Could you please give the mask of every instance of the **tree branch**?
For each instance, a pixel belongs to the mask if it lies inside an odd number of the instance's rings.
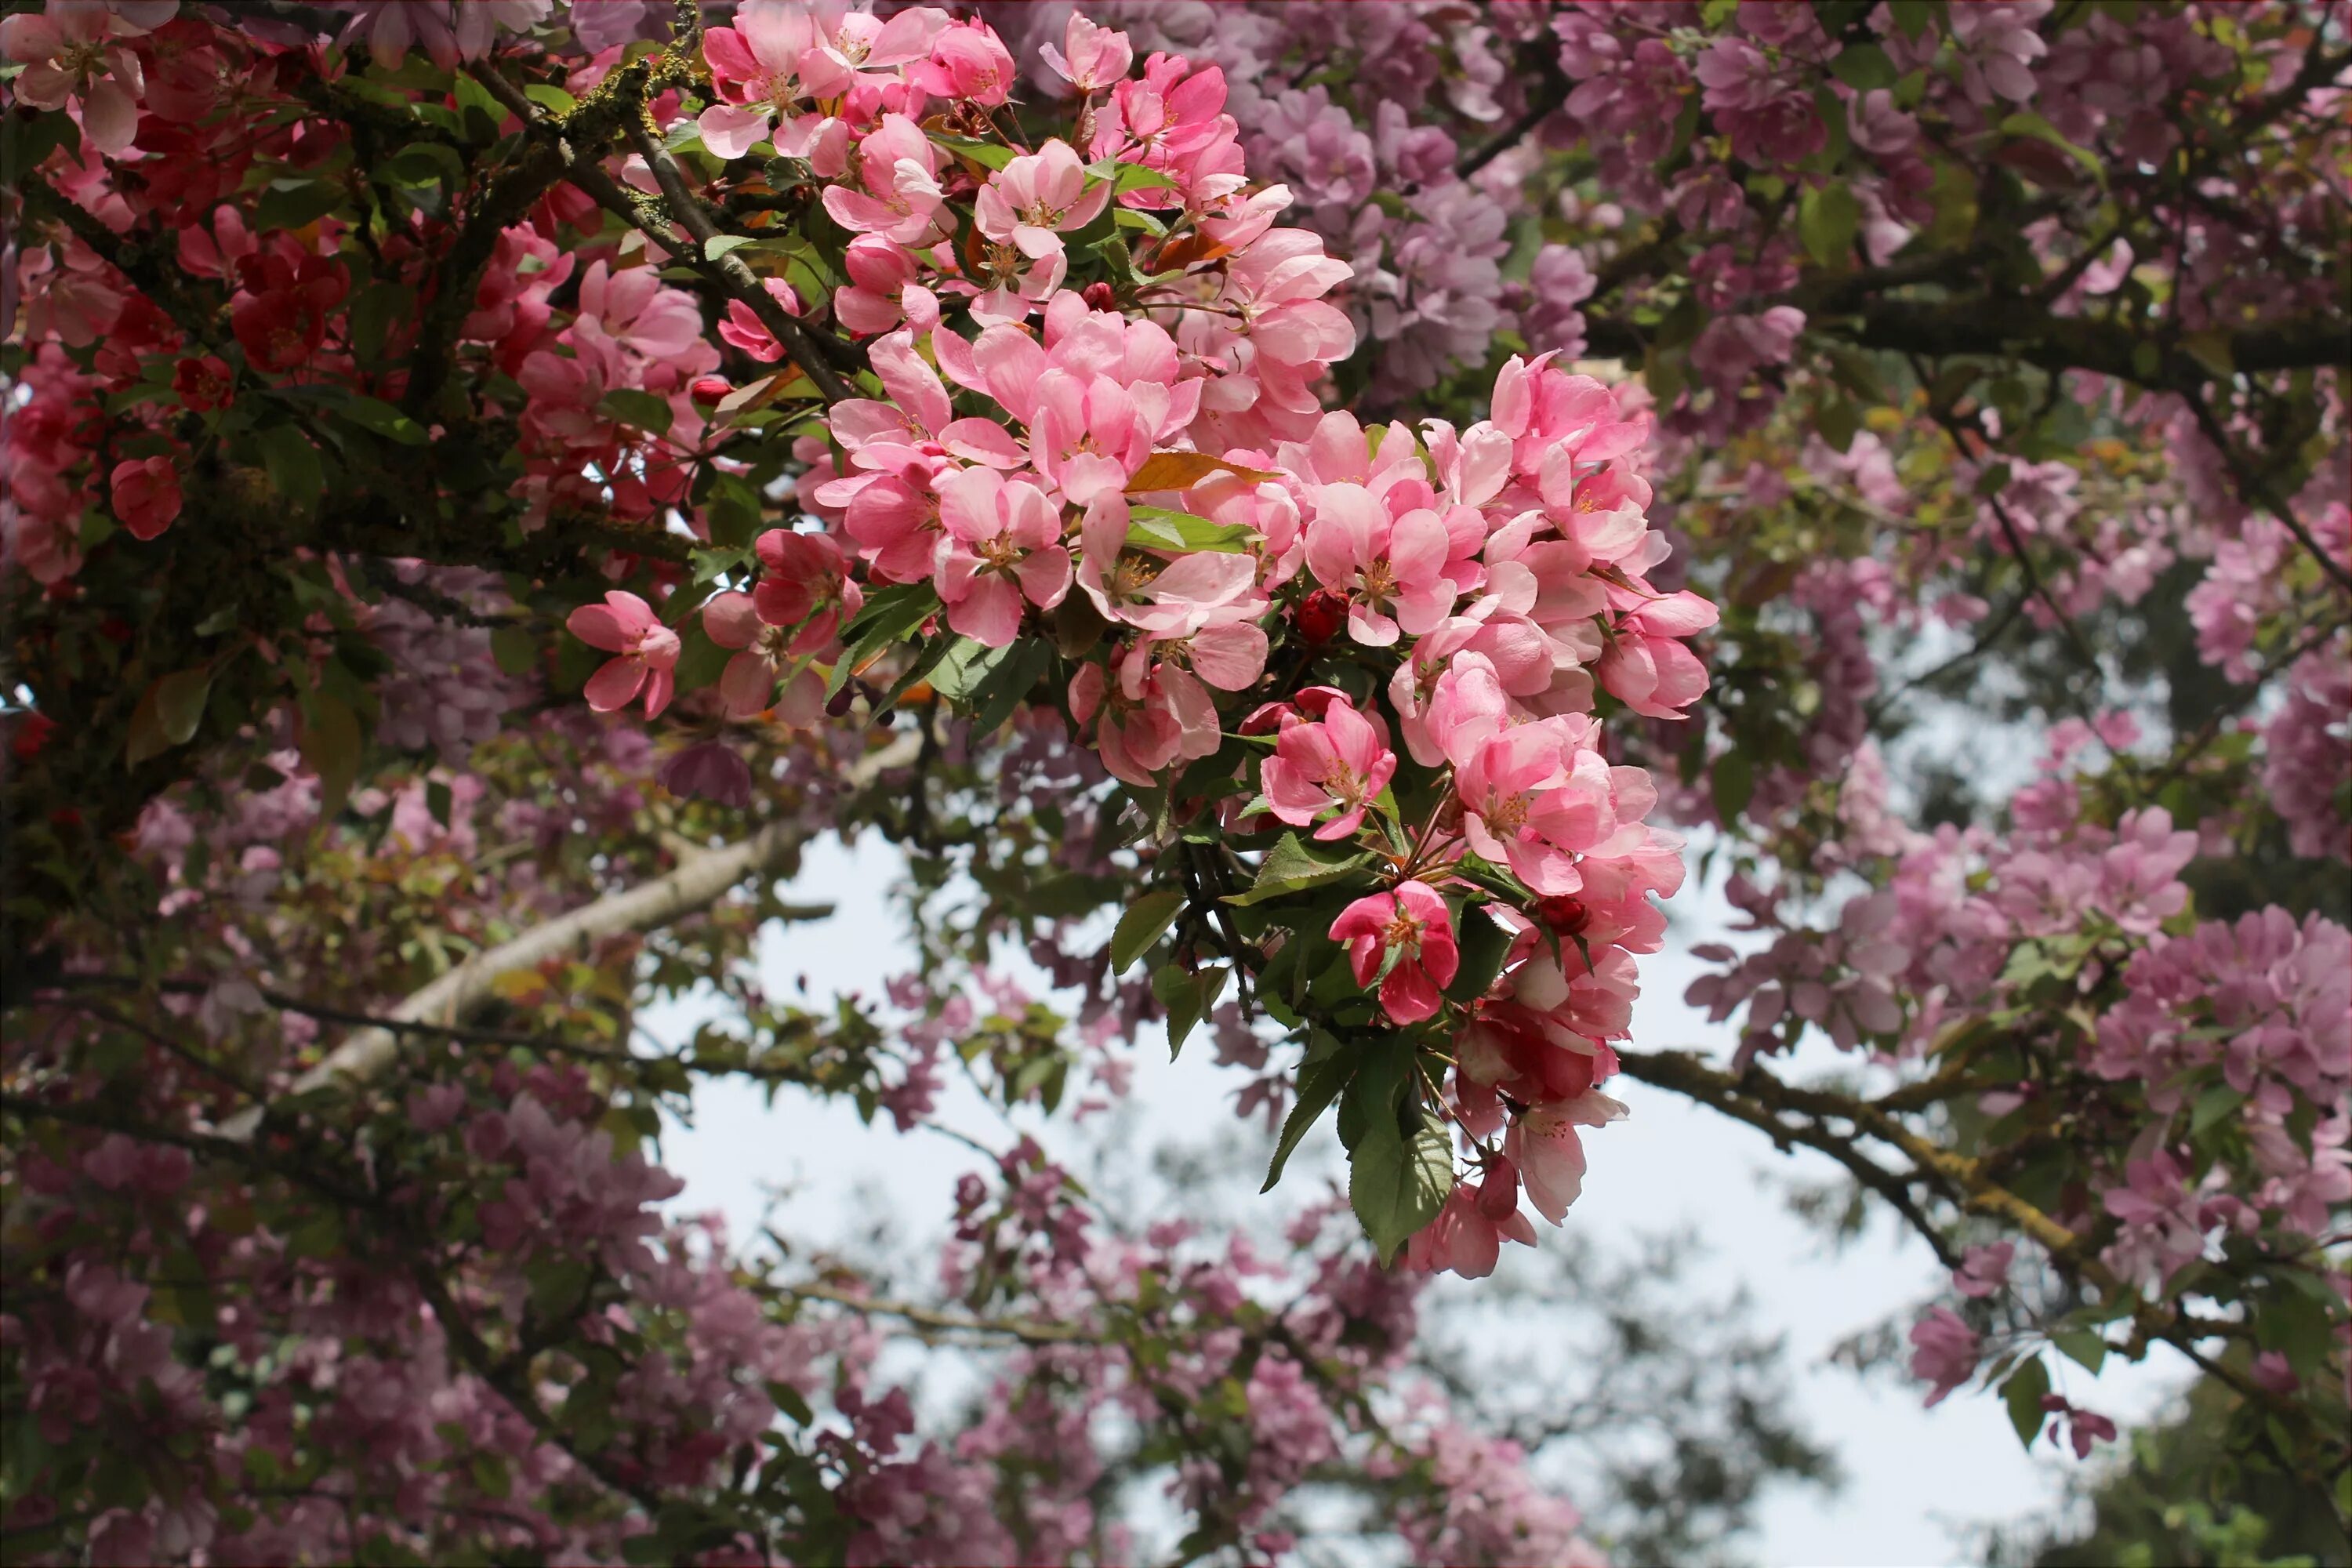
[[[339,1080],[363,1083],[386,1069],[396,1057],[402,1026],[455,1023],[490,997],[500,975],[529,969],[584,944],[624,932],[659,929],[715,902],[749,875],[774,868],[798,849],[807,836],[799,825],[778,823],[723,848],[701,853],[663,876],[583,906],[467,960],[398,1003],[381,1024],[362,1029],[295,1079],[288,1094],[301,1095]],[[885,770],[911,761],[921,742],[910,731],[859,760],[846,774],[853,786],[869,782]],[[240,1115],[223,1128],[233,1138],[250,1138],[268,1112],[264,1108]]]

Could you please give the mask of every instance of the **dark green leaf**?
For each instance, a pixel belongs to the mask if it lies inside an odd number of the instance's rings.
[[[1126,907],[1116,927],[1109,945],[1112,973],[1122,973],[1155,943],[1181,913],[1188,897],[1181,889],[1162,889],[1142,895]]]
[[[1277,1184],[1288,1158],[1316,1122],[1347,1086],[1349,1069],[1339,1055],[1307,1060],[1300,1068],[1296,1083],[1296,1100],[1282,1127],[1262,1191],[1270,1192]]]
[[[1376,1118],[1349,1155],[1349,1201],[1385,1267],[1408,1240],[1436,1217],[1455,1182],[1450,1143],[1441,1128],[1424,1123],[1407,1139],[1391,1122]]]
[[[324,469],[318,452],[302,432],[291,425],[278,424],[263,428],[256,436],[271,485],[289,506],[307,515],[314,507],[324,487]]]
[[[627,425],[656,436],[666,435],[672,426],[675,412],[668,401],[654,394],[634,388],[617,388],[604,394],[601,405],[606,412]]]
[[[340,410],[343,416],[364,428],[403,445],[423,446],[428,438],[426,430],[415,421],[390,404],[370,396],[353,394]]]
[[[1481,995],[1496,978],[1508,953],[1513,938],[1475,903],[1462,911],[1458,937],[1459,966],[1454,981],[1444,988],[1447,997],[1466,1003]]]
[[[1246,906],[1338,882],[1367,867],[1373,858],[1369,853],[1337,847],[1311,847],[1297,834],[1286,832],[1266,855],[1250,889],[1225,897],[1224,903]]]
[[[843,631],[846,650],[835,665],[827,694],[838,692],[855,671],[892,644],[903,641],[941,607],[935,590],[927,583],[898,585],[872,595],[859,616]]]
[[[1839,80],[1861,91],[1892,87],[1898,79],[1898,73],[1883,48],[1873,42],[1847,46],[1830,64],[1830,70]]]
[[[2000,1387],[2013,1426],[2022,1444],[2030,1449],[2044,1426],[2045,1414],[2039,1401],[2051,1391],[2047,1369],[2037,1356],[2020,1366]]]

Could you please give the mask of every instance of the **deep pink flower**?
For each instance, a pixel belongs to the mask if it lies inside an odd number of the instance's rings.
[[[152,540],[167,530],[182,510],[183,498],[178,474],[171,458],[160,456],[118,462],[110,475],[110,501],[116,517],[135,538],[142,541]]]
[[[1337,809],[1339,815],[1315,831],[1316,838],[1328,841],[1350,837],[1360,827],[1365,811],[1387,785],[1396,770],[1396,759],[1370,723],[1346,700],[1331,701],[1319,722],[1287,722],[1277,735],[1276,752],[1261,763],[1261,784],[1273,814],[1291,826],[1307,826],[1325,811]]]
[[[1341,913],[1328,931],[1331,940],[1348,942],[1351,966],[1359,984],[1368,988],[1378,983],[1382,1009],[1401,1026],[1433,1016],[1442,1005],[1441,989],[1454,979],[1459,963],[1451,912],[1442,897],[1423,883],[1414,880],[1355,900]]]
[[[1973,1374],[1981,1355],[1981,1338],[1949,1309],[1936,1306],[1908,1333],[1914,1351],[1910,1369],[1914,1376],[1934,1384],[1925,1405],[1931,1408]]]
[[[908,79],[934,95],[991,107],[1006,102],[1016,74],[1011,55],[995,32],[983,22],[959,22],[940,30],[931,44],[929,58],[915,63],[907,69]]]
[[[1407,1241],[1402,1267],[1415,1273],[1450,1270],[1467,1279],[1488,1277],[1498,1260],[1501,1241],[1507,1239],[1532,1247],[1538,1238],[1532,1226],[1516,1205],[1517,1179],[1505,1158],[1481,1180],[1458,1182],[1435,1219]]]
[[[663,625],[645,600],[627,591],[614,590],[604,595],[604,604],[585,605],[572,611],[566,623],[572,634],[590,646],[616,654],[589,679],[583,692],[592,709],[601,712],[617,710],[644,691],[647,719],[656,717],[667,705],[675,690],[674,668],[682,646],[677,633]]]

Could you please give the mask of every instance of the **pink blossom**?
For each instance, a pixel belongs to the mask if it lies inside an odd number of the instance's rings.
[[[1365,811],[1386,787],[1397,766],[1396,758],[1371,726],[1347,700],[1332,700],[1318,722],[1287,722],[1277,735],[1276,752],[1261,763],[1261,783],[1272,814],[1293,826],[1307,826],[1328,809],[1339,814],[1316,830],[1317,839],[1334,840],[1351,837],[1361,825]]]
[[[1533,1247],[1537,1233],[1516,1206],[1517,1179],[1506,1159],[1496,1162],[1499,1168],[1479,1180],[1458,1182],[1434,1220],[1409,1239],[1401,1264],[1405,1269],[1416,1272],[1451,1271],[1465,1279],[1483,1279],[1491,1274],[1499,1258],[1500,1243],[1506,1239]]]
[[[1321,584],[1349,596],[1349,626],[1354,641],[1372,647],[1391,647],[1402,634],[1418,636],[1433,628],[1450,611],[1458,595],[1454,583],[1444,574],[1452,542],[1439,513],[1423,506],[1392,518],[1388,504],[1360,484],[1319,485],[1313,492],[1315,513],[1306,531],[1307,563]]]
[[[1980,1337],[1948,1308],[1935,1307],[1911,1329],[1908,1338],[1914,1348],[1910,1369],[1913,1375],[1934,1385],[1924,1405],[1932,1408],[1973,1374],[1982,1353]]]
[[[1962,1297],[1981,1298],[1994,1295],[2005,1289],[2015,1249],[2015,1243],[2005,1241],[1967,1249],[1961,1267],[1953,1272],[1953,1286]]]
[[[608,591],[602,605],[584,605],[572,611],[566,623],[572,634],[590,646],[615,654],[588,681],[583,692],[592,709],[602,713],[619,710],[644,690],[646,718],[656,718],[667,705],[675,689],[674,668],[682,646],[677,633],[663,625],[645,600],[625,590]]]
[[[919,245],[937,237],[935,227],[942,201],[937,148],[917,125],[903,114],[890,113],[857,144],[856,163],[865,192],[828,182],[822,195],[827,213],[852,233],[874,234],[898,245]]]
[[[141,459],[129,459],[116,464],[110,476],[110,502],[116,517],[133,537],[142,541],[152,540],[167,530],[182,510],[183,496],[176,467],[171,458],[160,456]]]
[[[1058,605],[1073,581],[1070,556],[1062,544],[1059,512],[1044,492],[1024,480],[1008,480],[992,468],[976,467],[940,481],[940,514],[944,531],[938,546],[934,578],[951,628],[992,647],[1007,646],[1019,632],[1023,598],[1044,610]]]
[[[719,338],[758,362],[771,364],[784,359],[787,351],[746,301],[730,298],[717,331]],[[769,278],[761,280],[762,289],[790,315],[797,316],[803,313],[796,294],[783,279]]]
[[[1000,244],[1010,244],[1034,261],[1061,255],[1065,249],[1061,235],[1084,227],[1100,213],[1109,198],[1110,185],[1099,181],[1090,184],[1084,165],[1069,144],[1053,138],[1035,153],[1018,156],[991,176],[976,195],[974,216],[982,234]]]
[[[1629,1114],[1625,1105],[1594,1089],[1566,1101],[1533,1106],[1513,1124],[1505,1140],[1505,1152],[1516,1163],[1530,1202],[1551,1224],[1559,1225],[1580,1194],[1587,1162],[1577,1127],[1601,1127]]]
[[[48,0],[41,14],[21,13],[0,20],[0,55],[26,68],[11,83],[12,93],[28,107],[56,110],[78,99],[83,130],[98,151],[111,155],[129,151],[135,142],[140,102],[146,88],[140,58],[131,49],[106,40],[143,35],[170,20],[177,0],[119,0],[114,4],[91,4],[85,0]]]
[[[1459,963],[1450,910],[1435,890],[1414,879],[1393,889],[1360,898],[1342,911],[1328,931],[1331,940],[1348,942],[1352,971],[1360,986],[1379,985],[1381,1004],[1392,1023],[1404,1026],[1433,1016],[1442,1005],[1441,989],[1454,979]]]
[[[1573,894],[1582,886],[1573,856],[1600,845],[1616,830],[1609,769],[1596,752],[1573,746],[1559,720],[1509,728],[1483,741],[1457,772],[1455,787],[1463,807],[1463,832],[1474,852],[1493,862],[1506,865],[1535,892],[1545,895]]]
[[[1146,788],[1157,784],[1159,773],[1175,762],[1210,755],[1219,748],[1221,731],[1213,702],[1200,680],[1180,667],[1154,658],[1149,646],[1136,646],[1115,657],[1111,668],[1091,662],[1082,666],[1071,681],[1068,695],[1073,719],[1081,725],[1093,721],[1103,764],[1114,776]]]
[[[1041,46],[1039,53],[1047,65],[1065,78],[1079,94],[1087,96],[1110,89],[1128,76],[1134,57],[1127,34],[1096,25],[1074,11],[1066,24],[1063,44],[1058,49],[1050,41]]]
[[[929,58],[909,67],[907,79],[938,97],[964,100],[989,108],[1007,101],[1015,76],[1013,58],[994,31],[983,22],[958,22],[941,29],[932,40]]]

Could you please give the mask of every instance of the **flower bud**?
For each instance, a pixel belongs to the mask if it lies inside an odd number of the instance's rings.
[[[1090,310],[1097,311],[1116,311],[1116,300],[1114,291],[1108,281],[1097,280],[1085,286],[1080,291],[1081,299]]]
[[[1572,895],[1557,895],[1538,900],[1535,911],[1553,931],[1563,936],[1581,935],[1589,924],[1589,911],[1581,900]]]
[[[1499,1223],[1507,1220],[1517,1211],[1518,1195],[1518,1176],[1515,1163],[1507,1156],[1496,1156],[1488,1165],[1476,1197],[1476,1205],[1481,1214],[1490,1220]]]
[[[1335,637],[1346,621],[1347,601],[1343,595],[1328,588],[1318,588],[1309,594],[1299,607],[1297,619],[1301,636],[1310,644],[1321,645]]]

